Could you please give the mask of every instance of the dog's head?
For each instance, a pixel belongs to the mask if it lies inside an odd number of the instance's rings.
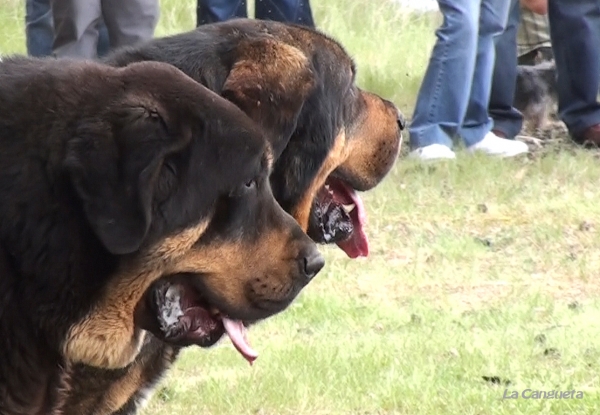
[[[156,40],[119,51],[107,59],[110,64],[121,65],[140,60],[157,60],[172,63],[196,80],[236,104],[266,131],[272,145],[275,162],[270,180],[275,197],[285,210],[290,213],[316,242],[337,243],[351,258],[368,255],[368,241],[363,228],[366,218],[366,212],[358,192],[372,189],[384,178],[394,164],[400,148],[404,119],[392,103],[357,87],[355,81],[356,69],[352,60],[339,43],[317,31],[300,26],[250,19],[239,19],[200,27],[194,31]]]
[[[235,347],[251,362],[257,355],[250,347],[245,338],[246,327],[283,310],[290,304],[300,291],[323,267],[324,261],[307,236],[289,214],[282,215],[281,206],[267,206],[263,199],[273,200],[268,178],[264,176],[258,180],[250,181],[221,201],[207,228],[197,242],[164,271],[166,276],[156,281],[136,308],[136,324],[163,340],[176,345],[197,345],[203,347],[210,347],[227,332]]]
[[[557,75],[554,60],[542,62],[532,66],[526,65],[518,65],[515,91],[513,104],[523,115],[528,124],[536,129],[545,128],[547,123],[552,104],[557,102]]]
[[[91,228],[108,251],[123,258],[120,268],[103,289],[102,295],[89,313],[70,329],[63,351],[70,360],[106,368],[124,366],[135,356],[143,338],[139,327],[154,330],[164,304],[172,298],[172,290],[156,290],[150,286],[166,274],[180,276],[161,280],[163,284],[176,286],[183,302],[191,307],[200,297],[209,313],[218,313],[224,323],[263,319],[282,310],[323,266],[323,260],[312,241],[274,199],[269,181],[272,165],[272,150],[261,129],[236,106],[192,80],[170,65],[148,62],[133,64],[117,71],[118,87],[108,105],[102,105],[87,118],[82,118],[75,137],[67,143],[65,165]],[[184,317],[177,332],[161,330],[165,337],[190,338],[202,345],[215,340],[217,332],[201,333]],[[147,306],[149,297],[156,301]]]
[[[218,32],[222,38],[236,38],[235,47],[222,56],[229,68],[220,93],[240,107],[269,132],[276,159],[271,179],[274,195],[285,210],[291,213],[301,226],[315,241],[323,243],[336,243],[352,258],[368,255],[368,240],[363,227],[366,220],[366,212],[358,192],[372,189],[387,175],[397,158],[401,143],[401,133],[406,123],[395,105],[376,95],[363,90],[355,85],[356,68],[352,60],[340,44],[319,32],[305,27],[255,20],[235,20],[207,29]]]
[[[223,195],[246,188],[245,184],[264,179],[271,169],[272,152],[259,129],[234,106],[190,79],[174,67],[159,63],[148,62],[133,64],[116,72],[112,84],[120,90],[98,103],[98,108],[91,107],[78,121],[73,137],[67,143],[64,164],[92,228],[110,254],[123,255],[138,252],[143,245],[150,246],[166,235],[181,231],[190,225],[209,221],[215,212],[217,203]],[[261,197],[264,203],[270,203],[269,197]]]

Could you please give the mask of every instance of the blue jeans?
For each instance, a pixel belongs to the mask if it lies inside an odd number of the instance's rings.
[[[308,0],[255,0],[255,18],[263,20],[270,20],[300,24],[310,27],[314,27],[314,23],[311,8]],[[247,5],[246,0],[198,0],[197,5],[197,26],[204,24],[223,21],[235,18],[243,18],[247,17]]]
[[[51,55],[54,36],[52,15],[49,0],[26,0],[26,14],[25,18],[26,26],[26,41],[27,53],[29,56],[42,57]],[[103,23],[100,23],[97,50],[98,56],[104,56],[109,50],[109,43],[107,30]]]
[[[423,147],[433,144],[441,144],[451,147],[454,136],[461,136],[466,146],[471,146],[482,140],[492,127],[492,121],[488,114],[488,108],[495,57],[494,37],[503,32],[507,22],[510,0],[437,0],[444,19],[443,25],[436,31],[437,39],[418,96],[412,122],[409,130],[411,148]]]
[[[567,126],[571,134],[576,136],[582,133],[586,128],[600,123],[600,105],[597,99],[600,80],[600,0],[549,0],[549,16],[551,40],[558,76],[559,115]]]
[[[517,136],[522,129],[523,117],[521,113],[513,106],[517,74],[517,32],[520,21],[520,13],[519,0],[511,0],[508,22],[504,31],[500,36],[496,38],[496,57],[493,74],[489,108],[489,113],[494,122],[494,128],[500,131],[510,138]]]

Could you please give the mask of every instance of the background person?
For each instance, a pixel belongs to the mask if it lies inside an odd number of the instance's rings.
[[[600,0],[548,0],[549,21],[551,40],[558,78],[558,92],[559,116],[568,128],[572,138],[576,143],[600,147],[600,104],[597,97],[600,83]]]
[[[255,0],[255,19],[270,20],[284,22],[295,23],[311,27],[315,26],[310,5],[308,0]],[[246,0],[198,0],[197,7],[197,26],[209,23],[225,21],[234,18],[247,18],[247,4]]]
[[[552,47],[550,36],[549,21],[547,13],[539,14],[534,12],[522,4],[519,8],[520,22],[517,34],[517,45],[518,63],[521,65],[534,65],[539,62],[553,59]]]
[[[528,64],[533,65],[540,54],[548,54],[546,49],[550,46],[547,17],[538,13],[547,13],[547,0],[511,0],[507,24],[503,33],[497,37],[495,44],[496,56],[492,81],[492,86],[488,111],[494,122],[493,133],[497,136],[504,138],[515,138],[520,132],[523,125],[523,115],[513,106],[517,76],[517,66],[522,57]],[[527,16],[527,20],[522,20],[523,16]]]
[[[54,26],[54,40],[52,50],[53,55],[60,57],[94,58],[98,56],[97,50],[99,33],[98,28],[98,21],[103,20],[106,26],[111,50],[112,49],[152,39],[159,17],[159,0],[50,0]]]
[[[437,39],[417,99],[416,107],[409,130],[410,136],[411,156],[424,160],[445,159],[454,159],[456,154],[451,150],[454,136],[460,136],[470,152],[478,151],[486,154],[507,157],[514,156],[528,152],[528,148],[525,143],[500,137],[491,132],[493,122],[488,113],[488,109],[495,58],[494,38],[503,32],[507,22],[511,0],[437,0],[445,22],[436,33]]]
[[[50,0],[26,0],[25,24],[27,53],[29,56],[40,57],[48,56],[52,54],[52,47],[54,36],[52,14],[50,4]],[[97,52],[98,56],[103,56],[107,54],[109,50],[108,32],[103,22],[99,21],[97,26],[98,32],[98,41]]]

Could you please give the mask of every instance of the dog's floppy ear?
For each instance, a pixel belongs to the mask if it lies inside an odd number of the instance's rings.
[[[303,105],[316,83],[311,62],[301,50],[269,37],[257,39],[248,39],[240,43],[236,50],[236,59],[222,88],[221,95],[234,103],[239,107],[264,129],[270,139],[275,159],[281,154],[296,127],[297,120]]]
[[[87,219],[95,233],[108,251],[116,255],[122,255],[134,252],[142,245],[151,225],[152,205],[154,186],[165,156],[183,148],[191,139],[191,126],[181,126],[175,131],[167,131],[159,111],[154,108],[150,109],[146,106],[126,106],[119,108],[104,120],[82,120],[76,131],[75,137],[68,141],[64,165],[69,173],[75,190],[82,202]]]

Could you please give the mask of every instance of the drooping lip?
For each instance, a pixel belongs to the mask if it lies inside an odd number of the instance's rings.
[[[226,333],[237,351],[251,364],[258,357],[258,353],[250,346],[247,336],[247,330],[248,322],[230,317],[209,303],[206,299],[192,284],[182,283],[178,281],[171,281],[167,279],[152,287],[152,303],[151,308],[156,315],[158,330],[157,334],[162,340],[172,344],[184,346],[195,345],[205,348],[214,346]]]
[[[357,191],[350,185],[342,179],[330,176],[315,197],[312,209],[308,232],[312,239],[319,243],[336,243],[350,258],[365,257],[369,255],[369,244],[365,229],[367,218],[366,210],[363,202]]]

